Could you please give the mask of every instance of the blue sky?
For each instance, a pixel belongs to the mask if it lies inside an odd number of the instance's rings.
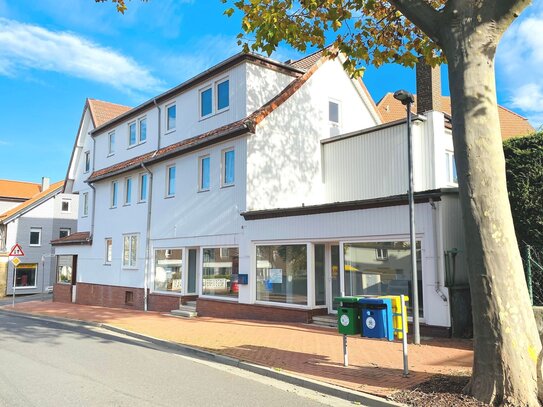
[[[239,13],[232,18],[223,16],[224,5],[218,0],[151,0],[146,3],[131,1],[125,15],[118,14],[111,3],[97,4],[92,0],[0,0],[0,111],[3,124],[0,128],[0,178],[39,182],[43,175],[56,181],[64,178],[86,97],[133,106],[183,81],[239,51],[235,37],[239,30]],[[521,16],[507,33],[498,50],[496,66],[499,103],[529,118],[536,128],[543,123],[543,80],[540,74],[543,61],[543,2],[538,2]],[[376,102],[387,92],[403,88],[415,92],[414,71],[396,66],[385,66],[379,69],[368,68],[363,79]],[[301,57],[298,53],[284,46],[273,57],[279,60]],[[447,83],[444,77],[443,93],[448,94]]]

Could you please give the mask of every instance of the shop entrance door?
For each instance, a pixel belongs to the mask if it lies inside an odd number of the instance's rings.
[[[337,313],[338,303],[334,301],[334,298],[341,296],[341,284],[340,261],[340,246],[337,244],[332,244],[328,246],[329,250],[328,262],[329,278],[329,292],[327,304],[329,313]]]

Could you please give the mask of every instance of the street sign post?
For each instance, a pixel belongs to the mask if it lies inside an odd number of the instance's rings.
[[[12,297],[12,307],[15,307],[15,291],[16,281],[17,267],[20,263],[22,261],[18,258],[24,256],[24,252],[21,247],[17,242],[11,249],[10,254],[9,252],[9,257],[14,257],[11,261],[14,266],[13,276]]]

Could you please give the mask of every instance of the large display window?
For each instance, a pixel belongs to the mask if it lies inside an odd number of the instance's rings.
[[[235,247],[223,247],[221,248],[206,248],[202,249],[203,264],[202,265],[202,295],[223,297],[238,298],[239,290],[238,280],[239,268],[239,249]]]
[[[182,256],[183,252],[182,249],[159,249],[155,251],[155,267],[154,290],[157,291],[182,293]]]

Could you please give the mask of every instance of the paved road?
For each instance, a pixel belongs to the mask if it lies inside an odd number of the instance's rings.
[[[40,294],[42,293],[38,294],[24,295],[19,295],[15,297],[15,301],[16,303],[32,301],[48,300],[52,299],[52,295],[53,294],[49,293]],[[11,295],[10,296],[4,297],[0,297],[0,306],[3,305],[7,305],[12,304],[13,299]]]
[[[324,405],[347,406],[351,403],[233,368],[172,353],[149,343],[118,335],[96,328],[88,328],[35,320],[0,313],[0,406],[41,406],[237,406],[320,406]]]

